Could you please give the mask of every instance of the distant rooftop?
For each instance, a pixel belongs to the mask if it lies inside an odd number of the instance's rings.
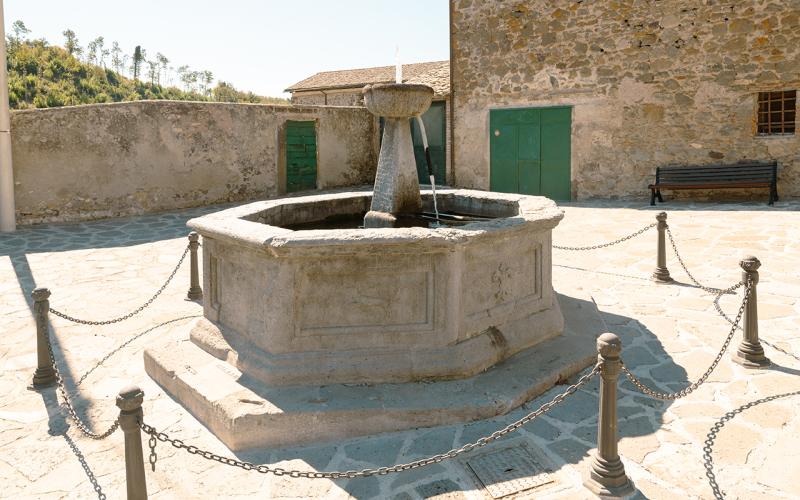
[[[383,83],[390,83],[395,81],[395,66],[384,66],[380,67],[320,72],[293,85],[286,89],[287,92],[359,88],[368,84]],[[450,94],[450,78],[449,61],[438,61],[409,64],[403,64],[403,82],[429,85],[433,88],[437,96],[445,96]]]

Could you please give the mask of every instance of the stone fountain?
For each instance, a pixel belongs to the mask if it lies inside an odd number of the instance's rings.
[[[396,227],[400,215],[412,215],[432,205],[431,192],[419,192],[407,118],[428,108],[433,91],[425,86],[392,84],[366,87],[364,99],[371,112],[387,117],[374,189],[284,198],[253,203],[190,220],[188,225],[203,236],[203,316],[185,332],[169,336],[165,344],[145,350],[146,372],[232,449],[289,445],[484,418],[508,411],[592,362],[594,355],[594,338],[582,339],[569,324],[564,335],[564,318],[551,282],[551,232],[564,215],[552,201],[542,197],[448,189],[439,192],[440,211],[472,217],[459,227],[430,227],[424,223]]]

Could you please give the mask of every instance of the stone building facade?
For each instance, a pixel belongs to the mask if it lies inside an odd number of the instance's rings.
[[[796,120],[788,106],[796,104],[796,91],[800,86],[800,0],[696,1],[687,0],[545,1],[480,2],[475,0],[451,0],[451,92],[455,185],[483,189],[493,188],[497,166],[505,161],[492,151],[493,141],[504,137],[497,110],[557,107],[563,111],[570,198],[644,198],[657,166],[740,162],[744,160],[778,160],[780,196],[800,196],[800,136],[789,126],[783,135],[760,135],[758,105],[759,93],[786,91],[784,120]],[[751,197],[766,200],[766,192],[724,191],[713,193],[713,197]],[[553,142],[542,135],[541,148]],[[692,198],[708,194],[692,192]]]

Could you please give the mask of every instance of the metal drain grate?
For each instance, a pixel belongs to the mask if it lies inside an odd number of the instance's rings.
[[[526,447],[517,446],[486,453],[470,459],[466,463],[492,498],[499,499],[523,491],[555,484],[557,480],[551,469],[542,457],[535,457]]]

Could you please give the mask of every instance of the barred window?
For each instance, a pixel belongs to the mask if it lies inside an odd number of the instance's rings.
[[[796,90],[787,90],[783,91],[758,92],[758,116],[757,129],[758,135],[790,135],[795,133],[796,113]]]

